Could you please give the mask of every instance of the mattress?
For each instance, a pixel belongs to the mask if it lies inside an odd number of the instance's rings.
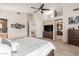
[[[35,38],[31,37],[27,37],[29,38],[23,38],[14,40],[14,41],[19,43],[20,46],[18,47],[16,52],[10,54],[13,56],[44,56],[48,55],[48,54],[51,50],[55,49],[54,45],[50,42],[48,41]]]

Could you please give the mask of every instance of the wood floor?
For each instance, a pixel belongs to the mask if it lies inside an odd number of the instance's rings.
[[[59,40],[56,40],[44,39],[50,41],[51,42],[55,45],[56,49],[55,52],[55,56],[79,56],[79,46],[71,45],[66,43]]]

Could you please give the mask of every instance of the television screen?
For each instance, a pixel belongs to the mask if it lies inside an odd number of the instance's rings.
[[[44,25],[44,31],[51,32],[49,31],[53,31],[53,25]]]

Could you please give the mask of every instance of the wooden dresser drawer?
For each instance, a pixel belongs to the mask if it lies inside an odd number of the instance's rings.
[[[79,30],[72,30],[70,31],[69,29],[68,34],[68,43],[71,44],[75,45],[79,45]]]

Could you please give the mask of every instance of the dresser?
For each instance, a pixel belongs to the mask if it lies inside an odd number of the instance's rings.
[[[46,38],[54,40],[53,39],[53,32],[52,31],[50,32],[43,32],[43,37]]]
[[[77,45],[79,46],[79,30],[68,30],[68,44]]]

